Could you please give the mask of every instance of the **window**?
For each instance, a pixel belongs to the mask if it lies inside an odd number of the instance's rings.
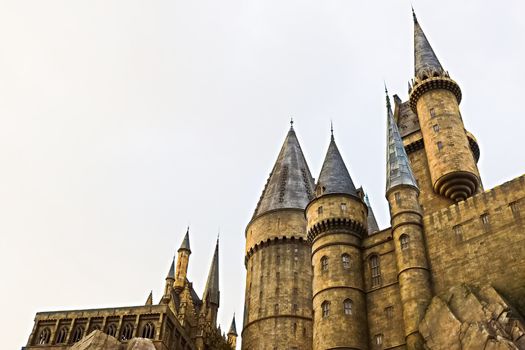
[[[297,304],[293,304],[292,307],[292,313],[295,314],[298,312],[298,306]]]
[[[49,328],[47,327],[40,332],[38,340],[38,344],[41,345],[48,344],[50,339],[50,335],[51,333]]]
[[[319,215],[323,213],[323,208],[324,207],[320,206],[318,208],[318,213]]]
[[[383,334],[379,334],[375,335],[375,345],[380,346],[383,344]]]
[[[63,326],[58,333],[56,340],[57,345],[58,344],[62,344],[65,343],[68,332],[69,331],[67,327]]]
[[[463,239],[462,233],[462,229],[461,225],[455,225],[453,228],[456,238],[457,241],[462,241]]]
[[[280,265],[281,262],[280,255],[277,255],[276,258],[276,264],[279,265]]]
[[[481,215],[481,220],[484,225],[488,225],[490,223],[489,219],[489,215],[485,213],[486,214]]]
[[[393,307],[391,306],[384,308],[385,317],[388,319],[392,319],[393,317]]]
[[[330,310],[330,302],[326,301],[324,301],[321,306],[322,310],[322,317],[325,318],[329,316]]]
[[[436,131],[436,133],[440,131],[440,126],[438,124],[434,124],[436,125],[433,125],[433,129],[435,133]]]
[[[397,191],[394,195],[396,204],[398,204],[398,206],[401,202],[401,194],[398,192]]]
[[[343,269],[350,269],[350,255],[345,253],[341,256],[342,260],[342,263]]]
[[[297,324],[295,323],[293,323],[293,333],[295,336],[297,329]]]
[[[520,216],[519,208],[520,210],[518,202],[513,202],[509,204],[510,207],[513,215],[516,219],[517,218]]]
[[[372,282],[372,287],[376,287],[380,285],[381,283],[381,278],[380,265],[379,256],[375,255],[374,255],[370,257],[369,266],[370,264],[370,266]]]
[[[343,302],[343,306],[344,314],[347,315],[352,315],[352,309],[353,303],[351,299],[347,299]]]
[[[438,151],[441,151],[443,148],[443,143],[440,141],[438,141],[437,144]]]
[[[279,312],[279,304],[274,304],[274,314],[278,314]]]
[[[436,115],[435,112],[435,109],[433,108],[430,109],[430,114],[433,119]]]
[[[128,323],[124,325],[121,336],[121,340],[123,341],[131,339],[133,335],[133,326],[129,323]]]
[[[328,271],[328,257],[324,256],[321,259],[321,271],[323,272]]]
[[[81,326],[77,326],[74,331],[72,339],[72,342],[75,343],[82,339],[84,331],[84,328]]]
[[[409,245],[409,236],[406,234],[404,234],[400,236],[400,245],[402,250],[404,250],[408,249]]]
[[[143,337],[141,338],[146,338],[153,339],[155,335],[155,329],[154,325],[150,322],[149,322],[143,327],[141,335]]]
[[[341,202],[340,207],[343,212],[346,212],[347,208],[347,207],[346,203],[342,203]]]

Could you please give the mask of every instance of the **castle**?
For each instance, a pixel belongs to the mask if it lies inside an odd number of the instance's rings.
[[[462,96],[461,89],[439,62],[414,13],[414,77],[409,85],[409,98],[405,102],[395,95],[393,106],[386,92],[387,147],[385,195],[389,205],[391,226],[380,231],[363,188],[356,188],[338,149],[333,132],[317,184],[313,179],[292,124],[246,231],[245,267],[247,272],[241,349],[245,350],[408,349],[525,349],[525,226],[525,175],[490,190],[484,190],[477,165],[480,151],[476,138],[465,129],[459,106]],[[217,244],[203,297],[199,298],[186,274],[191,253],[188,231],[166,278],[165,292],[158,305],[153,305],[151,294],[144,306],[121,308],[38,313],[26,349],[68,349],[95,332],[115,337],[124,344],[135,337],[149,338],[157,350],[235,348],[237,339],[235,317],[227,335],[222,334],[216,323],[220,297],[218,279],[219,269]]]

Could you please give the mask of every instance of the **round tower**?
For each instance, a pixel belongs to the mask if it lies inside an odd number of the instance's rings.
[[[332,135],[331,140],[316,189],[316,196],[308,205],[306,209],[308,239],[312,245],[311,261],[313,270],[313,307],[314,313],[313,350],[336,349],[368,349],[368,338],[366,304],[362,271],[363,271],[361,249],[363,235],[367,235],[367,206],[357,192]]]
[[[295,348],[305,350],[310,350],[312,346],[312,325],[310,248],[306,240],[306,222],[303,211],[311,198],[313,190],[313,180],[292,126],[289,131],[263,192],[252,219],[246,229],[246,251],[245,264],[247,269],[244,319],[242,335],[242,349],[251,349],[266,350]]]
[[[387,94],[388,125],[387,130],[387,174],[386,197],[389,203],[391,219],[392,234],[394,243],[402,308],[406,342],[408,350],[423,350],[423,340],[418,329],[420,323],[432,298],[429,269],[422,225],[422,211],[418,201],[419,189],[411,169],[409,161],[398,129],[393,117],[389,99]]]
[[[410,105],[412,109],[418,116],[422,133],[433,187],[435,192],[455,201],[463,200],[476,193],[480,187],[480,178],[475,158],[470,146],[459,108],[462,96],[460,88],[457,84],[442,67],[419,24],[414,13],[415,76],[410,93]]]
[[[189,239],[189,226],[184,238],[180,248],[178,249],[178,253],[176,269],[174,279],[175,277],[174,285],[173,287],[176,292],[180,293],[184,287],[186,282],[187,277],[187,273],[189,262],[189,258],[191,254],[190,244]]]

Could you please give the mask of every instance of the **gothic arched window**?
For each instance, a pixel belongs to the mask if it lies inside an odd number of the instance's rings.
[[[38,344],[41,345],[48,344],[49,342],[51,333],[49,328],[47,327],[43,329],[42,329],[39,335],[38,340]]]
[[[121,340],[123,340],[123,341],[131,339],[133,335],[133,326],[129,323],[128,323],[124,325],[121,336]]]
[[[344,314],[347,315],[352,315],[353,311],[352,309],[353,307],[353,303],[351,299],[346,299],[345,301],[344,299],[343,306]]]
[[[108,325],[106,330],[106,334],[114,337],[116,336],[116,326],[115,324],[112,324]]]
[[[322,317],[325,318],[329,316],[330,310],[330,303],[329,301],[325,301],[321,304],[322,312]]]
[[[60,344],[65,343],[67,335],[69,330],[67,327],[63,326],[59,331],[56,340],[56,344]]]
[[[381,282],[381,278],[380,263],[379,256],[377,255],[373,255],[370,257],[369,264],[370,266],[372,287],[380,286]]]
[[[342,254],[342,257],[341,255],[343,269],[350,269],[350,255],[345,253],[346,254]]]
[[[406,234],[402,234],[399,239],[400,241],[400,245],[402,250],[408,249],[409,245],[409,236]]]
[[[143,327],[142,331],[142,335],[140,335],[144,338],[148,338],[153,339],[155,334],[155,328],[153,324],[149,322]]]
[[[328,257],[324,256],[321,259],[321,271],[328,271]]]
[[[72,342],[75,343],[79,341],[83,337],[84,333],[84,328],[80,325],[76,327],[73,333]]]

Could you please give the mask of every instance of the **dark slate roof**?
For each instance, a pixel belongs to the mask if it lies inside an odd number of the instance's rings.
[[[151,290],[150,294],[149,294],[147,299],[145,305],[153,305],[153,297],[152,292]]]
[[[185,250],[186,250],[190,253],[191,253],[189,237],[189,227],[188,227],[182,243],[178,251]]]
[[[368,195],[365,195],[365,202],[368,208],[368,215],[367,219],[368,233],[370,235],[374,233],[379,231],[379,228],[372,208],[369,200]]]
[[[275,209],[290,208],[304,209],[312,198],[314,182],[293,127],[291,127],[288,133],[266,185],[254,213],[254,217]]]
[[[212,261],[209,272],[208,277],[203,295],[203,302],[207,301],[214,304],[219,305],[219,298],[220,300],[219,291],[219,258],[218,254],[219,244],[218,238],[217,241]]]
[[[238,335],[236,329],[235,315],[234,314],[230,328],[228,332],[228,335],[232,335],[236,336]]]
[[[174,279],[175,277],[175,262],[173,258],[167,277],[165,278],[169,278]]]
[[[441,65],[425,34],[422,29],[414,13],[413,12],[414,22],[414,42],[415,76],[421,79],[424,76],[430,77],[436,74],[440,75],[444,73],[444,70]]]
[[[386,101],[387,100],[387,167],[386,184],[386,193],[397,186],[404,185],[412,186],[418,188],[417,184],[412,171],[409,160],[404,147],[397,125],[394,120],[394,119],[387,91]]]
[[[323,165],[319,177],[317,186],[321,186],[322,188],[321,194],[326,194],[339,193],[344,194],[357,195],[356,189],[342,157],[335,142],[334,137],[332,133],[331,139]]]

